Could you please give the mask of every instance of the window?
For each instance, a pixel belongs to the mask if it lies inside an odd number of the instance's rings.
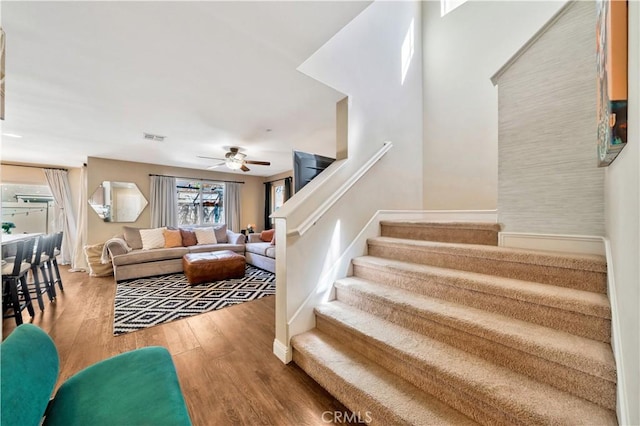
[[[273,190],[274,191],[273,198],[272,212],[274,212],[280,208],[284,203],[284,183],[278,185],[274,185]]]
[[[178,203],[178,225],[207,225],[220,224],[224,223],[224,183],[194,180],[177,179]]]

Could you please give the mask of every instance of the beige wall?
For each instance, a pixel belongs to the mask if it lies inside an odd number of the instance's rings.
[[[149,200],[150,183],[149,174],[165,175],[190,178],[226,181],[243,181],[241,196],[241,223],[243,227],[250,223],[261,223],[262,219],[264,199],[263,190],[263,177],[243,176],[243,175],[202,170],[172,167],[152,164],[112,160],[93,157],[89,157],[87,165],[87,198],[92,194],[102,181],[111,181],[132,182],[136,184],[145,197]],[[87,222],[88,244],[103,242],[115,235],[121,234],[124,223],[110,223],[102,221],[93,210],[88,209]],[[150,211],[147,205],[136,222],[126,224],[143,228],[150,226]]]
[[[41,168],[9,165],[2,164],[0,167],[1,183],[31,184],[32,185],[47,185],[47,182],[44,173]]]

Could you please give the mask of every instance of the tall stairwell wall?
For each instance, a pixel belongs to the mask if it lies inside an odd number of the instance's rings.
[[[628,144],[612,164],[606,169],[605,176],[606,206],[606,236],[610,241],[613,272],[615,292],[617,296],[620,325],[620,337],[621,355],[617,360],[626,374],[619,379],[619,385],[624,387],[627,395],[628,425],[640,425],[640,347],[640,204],[640,82],[638,76],[640,76],[640,2],[632,1],[629,4],[629,85]]]
[[[424,191],[423,208],[430,210],[438,209],[459,210],[496,209],[498,186],[498,104],[497,91],[489,79],[523,44],[563,6],[563,1],[468,1],[446,15],[441,17],[440,1],[423,1],[423,32],[424,146],[423,153]]]
[[[275,213],[277,249],[276,337],[273,351],[285,362],[290,361],[289,340],[292,335],[313,328],[315,322],[312,307],[328,298],[332,281],[325,287],[321,281],[376,211],[383,209],[419,209],[422,205],[422,146],[421,25],[420,2],[374,2],[299,67],[300,71],[344,93],[349,96],[348,127],[348,159],[336,162],[299,192]],[[298,226],[382,147],[385,141],[392,141],[394,147],[377,163],[303,235],[291,235],[291,230]],[[330,178],[324,178],[336,170]]]
[[[499,113],[498,214],[504,231],[558,234],[604,235],[604,170],[596,167],[595,129],[596,93],[595,32],[595,3],[578,1],[570,4],[540,35],[518,53],[515,59],[498,73]]]

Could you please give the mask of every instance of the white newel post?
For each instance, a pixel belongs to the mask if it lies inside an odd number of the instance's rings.
[[[289,363],[292,359],[292,353],[289,341],[289,337],[287,307],[287,275],[286,258],[287,246],[287,221],[283,218],[275,218],[276,254],[276,295],[275,318],[275,338],[273,346],[273,352],[283,363]]]

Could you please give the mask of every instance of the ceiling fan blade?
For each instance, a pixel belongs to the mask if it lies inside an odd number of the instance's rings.
[[[251,170],[243,164],[241,168],[242,171],[245,172],[247,172]]]
[[[220,158],[204,156],[199,156],[198,154],[197,158],[210,159],[221,161],[224,161],[224,159]]]
[[[269,166],[271,165],[271,163],[267,161],[259,161],[249,160],[245,160],[245,163],[250,164],[258,165]]]
[[[223,160],[223,162],[221,162],[217,164],[207,167],[207,170],[209,170],[217,168],[225,165],[226,164]]]

